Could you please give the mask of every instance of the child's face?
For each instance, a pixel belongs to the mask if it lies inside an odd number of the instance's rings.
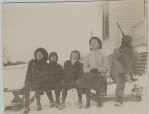
[[[129,45],[127,46],[132,45],[132,40],[129,38],[123,38],[122,42],[123,44],[124,45],[126,46]]]
[[[36,57],[37,61],[42,60],[43,59],[43,55],[39,50],[36,54]]]
[[[100,46],[97,40],[93,39],[92,41],[91,39],[90,48],[93,49],[99,49],[99,45]]]
[[[51,55],[50,58],[50,62],[56,62],[57,61],[57,57],[53,55]]]
[[[77,52],[73,52],[71,55],[71,59],[74,60],[78,60],[79,58],[79,54]]]

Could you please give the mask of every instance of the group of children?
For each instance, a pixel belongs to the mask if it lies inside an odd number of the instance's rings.
[[[106,73],[109,71],[108,58],[99,50],[102,48],[102,44],[101,40],[97,37],[92,37],[89,41],[90,48],[91,52],[85,56],[83,64],[80,61],[80,55],[79,51],[75,50],[71,52],[70,56],[70,60],[65,61],[63,68],[60,64],[57,63],[58,60],[58,56],[56,52],[51,52],[48,57],[48,52],[44,49],[43,48],[39,48],[35,51],[34,55],[34,59],[30,61],[28,66],[27,73],[24,86],[23,88],[25,97],[25,108],[24,113],[28,113],[30,111],[29,104],[30,95],[30,91],[35,90],[37,111],[42,110],[41,104],[40,101],[40,96],[45,92],[50,102],[50,107],[55,107],[59,109],[64,109],[68,90],[74,88],[77,90],[78,100],[78,104],[79,108],[83,108],[82,98],[82,94],[85,93],[86,95],[86,103],[85,108],[90,108],[90,97],[91,99],[90,93],[91,89],[95,90],[96,91],[97,99],[97,107],[101,107],[102,106],[101,95],[106,95],[107,89]],[[56,91],[55,92],[55,101],[52,94],[52,90]],[[60,94],[62,91],[62,97],[60,103]],[[47,62],[48,58],[49,60],[49,65]]]

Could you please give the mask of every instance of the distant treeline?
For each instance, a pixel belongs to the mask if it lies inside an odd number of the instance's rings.
[[[8,61],[7,63],[3,63],[4,67],[7,66],[18,65],[22,64],[26,64],[28,62],[18,61],[14,62]]]

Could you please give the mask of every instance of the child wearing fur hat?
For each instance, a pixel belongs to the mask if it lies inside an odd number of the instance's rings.
[[[82,100],[82,90],[77,87],[77,83],[84,74],[83,71],[83,64],[79,61],[80,57],[80,55],[79,51],[75,50],[71,52],[70,56],[70,60],[67,60],[64,64],[64,71],[65,73],[63,83],[62,98],[62,102],[60,106],[59,105],[59,109],[61,109],[61,110],[65,108],[65,102],[67,95],[67,91],[73,88],[77,89],[78,101],[79,108],[82,108],[83,107]]]
[[[50,107],[54,107],[55,106],[56,108],[59,107],[60,103],[60,92],[62,88],[61,82],[62,82],[64,71],[63,73],[63,69],[61,65],[57,63],[58,59],[58,56],[56,52],[51,52],[49,56],[49,59],[50,63],[48,65],[48,73],[46,77],[45,84],[45,91],[50,101]],[[54,101],[52,93],[52,89],[53,90],[55,91],[55,95],[56,99],[54,103]]]
[[[23,88],[25,99],[25,107],[24,114],[28,113],[30,111],[29,104],[30,95],[30,91],[33,90],[35,91],[36,101],[37,111],[42,110],[41,104],[40,101],[40,96],[43,95],[44,91],[44,84],[43,86],[45,79],[45,77],[47,72],[46,68],[47,70],[47,62],[46,64],[48,57],[48,52],[43,48],[38,48],[34,53],[34,58],[36,59],[33,59],[29,62],[26,76],[25,83],[24,87]]]

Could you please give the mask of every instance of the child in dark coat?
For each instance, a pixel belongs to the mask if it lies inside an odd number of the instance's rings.
[[[66,61],[64,64],[64,70],[65,74],[63,82],[62,100],[62,102],[59,108],[60,109],[64,109],[65,107],[65,102],[67,95],[67,91],[73,88],[76,88],[77,90],[78,98],[79,108],[82,108],[83,107],[82,100],[82,90],[77,87],[77,83],[83,75],[83,64],[79,61],[80,57],[80,53],[76,50],[72,51],[72,52],[70,56],[70,60]]]
[[[48,75],[46,76],[45,85],[45,91],[50,101],[50,107],[54,107],[54,106],[58,107],[60,104],[60,92],[62,88],[61,82],[62,84],[63,74],[64,74],[63,69],[61,65],[57,63],[58,57],[57,53],[56,52],[52,52],[51,54],[50,52],[49,59],[50,63],[48,65]],[[56,102],[55,103],[53,97],[52,93],[52,90],[56,90],[55,91]]]
[[[45,78],[47,71],[47,62],[46,64],[48,57],[48,52],[43,48],[39,48],[35,51],[34,55],[35,59],[32,59],[29,63],[26,76],[25,83],[24,87],[23,87],[25,98],[25,108],[24,113],[28,113],[30,111],[29,104],[30,95],[30,91],[33,90],[35,91],[36,98],[37,104],[36,102],[37,107],[37,111],[41,110],[40,97],[44,92],[44,84],[43,86],[45,79]]]

